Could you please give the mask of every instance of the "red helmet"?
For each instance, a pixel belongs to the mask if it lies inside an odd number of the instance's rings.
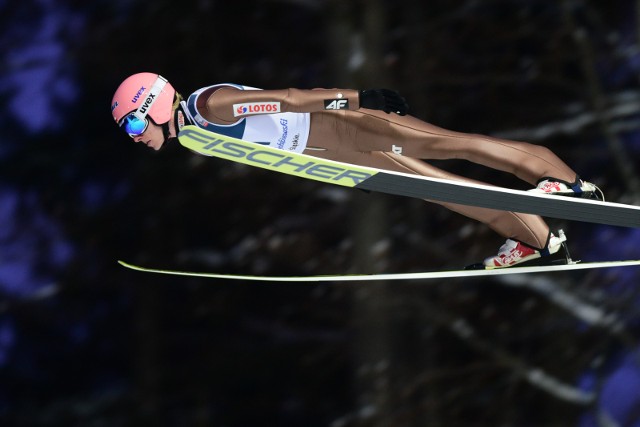
[[[145,72],[132,75],[123,81],[114,94],[111,105],[111,109],[112,115],[115,121],[120,124],[123,119],[132,112],[138,118],[142,120],[149,116],[156,124],[160,125],[168,122],[172,115],[172,108],[175,92],[175,90],[167,80],[158,74]]]

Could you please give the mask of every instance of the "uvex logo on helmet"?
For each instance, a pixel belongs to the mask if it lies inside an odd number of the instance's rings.
[[[134,97],[132,99],[132,103],[136,103],[139,99],[141,95],[142,95],[146,88],[143,85],[138,91]]]
[[[155,95],[153,94],[149,94],[144,103],[140,108],[140,112],[143,113],[147,113],[147,109],[148,109],[150,105],[153,101],[155,97]]]

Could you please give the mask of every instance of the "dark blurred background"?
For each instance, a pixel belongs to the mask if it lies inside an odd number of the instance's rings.
[[[424,202],[339,188],[191,154],[175,146],[157,153],[135,145],[114,124],[108,112],[112,94],[125,76],[140,71],[159,72],[184,94],[214,83],[232,82],[264,88],[312,87],[395,88],[408,99],[414,115],[445,128],[528,141],[548,146],[583,176],[601,186],[610,201],[640,204],[639,156],[640,146],[640,1],[557,0],[358,0],[139,1],[0,0],[0,127],[0,426],[327,426],[331,427],[426,426],[640,426],[640,270],[630,269],[491,278],[381,283],[263,284],[152,275],[125,270],[115,262],[120,259],[150,267],[256,275],[300,275],[422,271],[460,267],[494,253],[503,240],[479,224]],[[574,258],[585,260],[639,259],[640,230],[550,220],[551,226],[566,230]],[[437,166],[510,188],[527,189],[514,178],[463,162],[437,162]]]

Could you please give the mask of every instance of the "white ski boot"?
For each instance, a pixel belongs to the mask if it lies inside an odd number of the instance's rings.
[[[604,201],[604,196],[601,190],[595,185],[589,182],[577,178],[575,182],[571,183],[553,178],[545,178],[537,182],[537,187],[528,191],[535,193],[544,194],[577,197],[595,199]]]
[[[563,231],[559,230],[557,238],[554,234],[550,235],[548,244],[546,248],[542,250],[535,249],[521,242],[509,238],[500,248],[497,255],[485,259],[483,262],[484,268],[489,269],[511,267],[518,264],[525,263],[538,259],[547,257],[558,252],[564,245],[567,239]]]

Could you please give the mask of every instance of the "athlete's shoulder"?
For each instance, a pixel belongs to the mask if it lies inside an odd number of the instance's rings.
[[[225,88],[234,88],[240,90],[258,90],[260,89],[250,86],[233,83],[217,83],[209,86],[205,86],[193,92],[190,96],[198,96],[204,92],[208,92],[210,93],[218,89]]]

